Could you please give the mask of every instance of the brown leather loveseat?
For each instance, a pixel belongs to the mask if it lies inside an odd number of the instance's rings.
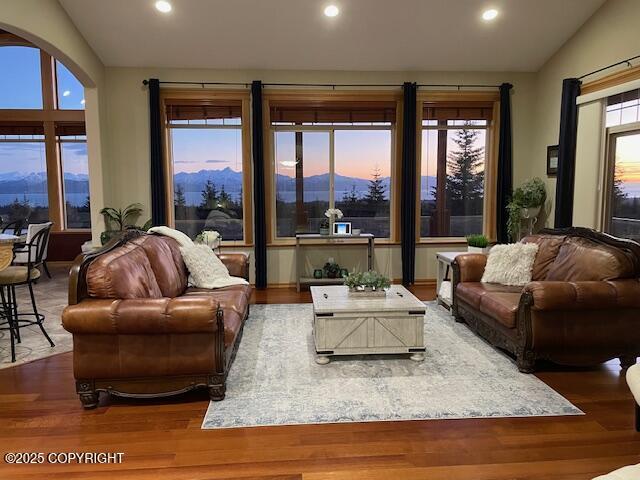
[[[453,265],[453,313],[457,320],[466,322],[470,328],[496,346],[515,354],[519,371],[532,372],[538,359],[550,360],[560,364],[579,366],[599,363],[618,357],[623,368],[630,366],[640,354],[640,244],[584,228],[571,228],[556,230],[544,230],[539,234],[524,237],[523,242],[536,242],[539,246],[532,272],[532,281],[522,288],[481,282],[487,257],[479,254],[458,255]]]
[[[100,391],[127,397],[156,397],[176,394],[200,387],[208,387],[212,401],[224,399],[226,377],[240,340],[244,322],[249,313],[250,285],[241,285],[212,290],[187,288],[188,273],[176,241],[171,238],[131,231],[96,252],[79,256],[75,261],[70,274],[69,303],[62,316],[63,327],[73,334],[74,354],[74,373],[77,391],[84,408],[96,407]],[[219,255],[232,275],[248,279],[248,255],[240,253]]]

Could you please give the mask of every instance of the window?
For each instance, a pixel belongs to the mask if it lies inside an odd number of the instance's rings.
[[[64,101],[56,102],[55,93],[60,91],[62,96],[65,90],[71,88],[82,96],[82,87],[72,74],[52,57],[16,36],[0,30],[0,68],[4,74],[0,78],[0,215],[4,221],[27,220],[32,223],[50,220],[54,223],[54,230],[90,228],[88,166],[83,107],[78,100],[78,105],[64,107],[70,109],[62,113],[57,105],[63,106]],[[56,68],[58,75],[52,74]]]
[[[352,222],[352,227],[381,238],[389,238],[391,234],[391,207],[392,136],[394,131],[396,106],[395,101],[385,102],[326,101],[321,103],[287,102],[271,103],[270,114],[274,138],[275,236],[281,238],[291,237],[300,232],[318,232],[327,208],[340,208],[344,215],[342,221]]]
[[[243,121],[243,103],[246,99],[214,100],[165,99],[170,148],[170,165],[173,173],[172,182],[174,227],[193,238],[203,230],[216,230],[221,234],[223,241],[245,241],[246,219],[246,190],[250,185],[245,177],[246,145],[246,126]]]
[[[57,89],[58,109],[84,109],[85,102],[84,97],[84,88],[76,78],[63,64],[56,60],[55,64],[56,70]]]
[[[626,92],[612,96],[607,99],[606,114],[606,127],[612,127],[636,122],[640,121],[640,89]]]
[[[616,236],[640,240],[640,122],[608,129],[608,167],[607,186],[605,190],[608,194],[605,203],[605,230]]]
[[[422,145],[420,187],[420,237],[460,237],[472,234],[484,233],[483,223],[485,188],[485,172],[487,141],[487,131],[492,117],[493,107],[491,102],[458,103],[450,103],[424,104],[422,127]]]
[[[58,136],[59,148],[63,178],[64,209],[67,229],[87,229],[91,227],[90,210],[89,181],[88,162],[86,136],[80,132],[74,132],[78,135],[67,134]]]
[[[0,70],[2,74],[0,78],[0,109],[43,109],[40,59],[40,49],[26,46],[4,46],[0,45]]]

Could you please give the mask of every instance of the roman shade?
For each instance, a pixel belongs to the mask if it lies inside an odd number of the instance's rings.
[[[307,123],[358,123],[362,122],[385,123],[394,123],[396,119],[396,101],[280,101],[270,103],[270,118],[272,123],[292,123],[296,124]]]
[[[482,120],[491,121],[493,116],[493,102],[487,102],[425,102],[423,105],[423,120]]]
[[[44,135],[43,122],[31,121],[26,122],[0,122],[0,135]],[[55,134],[58,136],[79,136],[86,135],[86,130],[84,122],[56,122],[55,127]]]
[[[177,99],[165,99],[166,118],[168,122],[195,120],[210,120],[241,119],[242,115],[242,104],[241,100],[221,100],[209,101]]]

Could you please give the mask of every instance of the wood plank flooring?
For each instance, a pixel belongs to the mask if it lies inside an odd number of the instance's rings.
[[[398,422],[270,427],[203,431],[200,426],[208,401],[206,392],[197,392],[171,399],[148,401],[101,397],[101,406],[93,411],[84,411],[76,397],[72,372],[72,353],[67,353],[0,371],[0,452],[124,452],[122,464],[8,465],[0,460],[0,479],[180,479],[359,480],[416,479],[445,480],[532,479],[575,480],[588,479],[621,466],[640,462],[640,434],[633,429],[633,403],[617,361],[591,369],[562,369],[549,367],[537,376],[586,412],[585,416]],[[308,293],[297,294],[294,289],[273,289],[254,293],[254,301],[260,303],[290,303],[311,301]],[[416,287],[415,292],[422,299],[434,298],[433,287]],[[65,274],[58,269],[53,275]]]

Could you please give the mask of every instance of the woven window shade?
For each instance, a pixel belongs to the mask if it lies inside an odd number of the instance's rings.
[[[216,101],[215,103],[211,103],[200,101],[189,102],[188,100],[177,100],[173,101],[168,99],[165,102],[167,119],[169,122],[180,120],[209,120],[222,119],[241,118],[242,114],[242,104],[240,100]]]
[[[387,122],[394,123],[396,115],[396,102],[312,102],[284,101],[271,104],[270,113],[271,122],[302,123],[349,123],[372,122]]]
[[[42,122],[0,122],[0,135],[44,135],[44,128]]]
[[[55,126],[55,132],[57,136],[81,136],[86,135],[86,130],[84,122],[68,122],[70,123],[62,122],[58,122]]]
[[[423,106],[423,120],[484,120],[491,121],[493,113],[493,103],[489,102],[440,102],[436,103],[425,103]]]
[[[607,98],[607,106],[615,105],[620,104],[626,102],[637,100],[640,98],[640,89],[636,89],[611,96]]]

